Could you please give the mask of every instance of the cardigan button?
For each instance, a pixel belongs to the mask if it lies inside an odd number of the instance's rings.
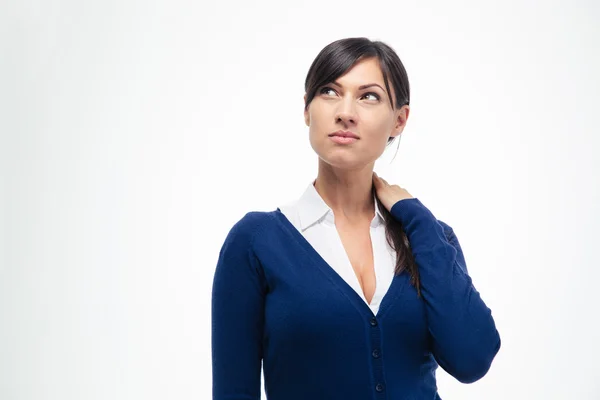
[[[383,392],[384,388],[383,384],[382,383],[378,383],[375,388],[377,392]]]
[[[370,323],[372,327],[377,326],[378,323],[375,317],[374,317],[372,319],[371,317]]]
[[[374,358],[378,358],[380,357],[380,353],[378,349],[374,349],[376,350],[373,350],[372,355]]]

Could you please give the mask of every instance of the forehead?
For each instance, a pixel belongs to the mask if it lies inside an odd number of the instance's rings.
[[[357,62],[347,71],[336,80],[339,83],[344,86],[358,86],[367,83],[376,83],[384,87],[384,77],[379,62],[376,58],[361,59]]]

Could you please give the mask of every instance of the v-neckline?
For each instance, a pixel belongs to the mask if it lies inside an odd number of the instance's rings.
[[[347,298],[356,304],[360,304],[359,308],[363,311],[367,312],[369,316],[379,319],[384,315],[399,295],[405,285],[407,280],[402,277],[403,273],[399,276],[394,276],[390,285],[380,301],[380,305],[376,314],[374,314],[371,308],[349,283],[345,281],[333,267],[327,262],[298,230],[287,217],[278,207],[274,213],[279,220],[285,225],[291,234],[313,260],[318,267],[345,293]]]

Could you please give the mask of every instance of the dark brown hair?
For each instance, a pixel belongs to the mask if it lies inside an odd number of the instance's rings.
[[[359,61],[368,58],[376,58],[381,68],[388,96],[391,100],[391,107],[398,109],[410,103],[410,91],[408,77],[404,66],[395,51],[388,45],[380,41],[372,41],[363,37],[336,40],[321,50],[310,67],[305,82],[306,99],[305,108],[306,111],[321,86],[331,83],[344,74]],[[377,197],[376,197],[378,206],[385,220],[386,236],[388,243],[396,251],[396,259],[395,274],[398,275],[405,271],[409,274],[412,284],[417,290],[418,296],[421,296],[419,275],[416,263],[413,256],[408,238],[400,222],[394,218]],[[391,97],[390,82],[394,90],[396,98]],[[395,137],[389,137],[388,145],[394,141]],[[372,195],[377,195],[373,184]]]

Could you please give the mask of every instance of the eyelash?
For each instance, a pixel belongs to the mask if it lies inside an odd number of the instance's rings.
[[[377,100],[378,101],[382,99],[380,97],[377,93],[373,92],[368,92],[363,95],[364,96],[371,94],[375,96]],[[329,87],[325,86],[327,87],[323,87],[320,91],[320,94],[326,94],[324,93],[328,90],[332,90],[335,91],[333,88]]]

